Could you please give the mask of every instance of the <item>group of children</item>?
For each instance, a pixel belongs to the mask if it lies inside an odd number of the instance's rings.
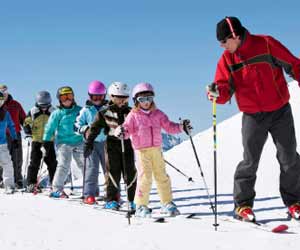
[[[46,162],[49,173],[49,180],[51,188],[50,197],[59,198],[69,198],[63,189],[70,171],[72,157],[84,176],[83,197],[83,202],[87,204],[95,204],[99,191],[98,177],[100,163],[105,176],[105,208],[118,210],[120,206],[120,181],[122,175],[125,182],[130,209],[135,210],[136,216],[145,217],[151,217],[151,210],[148,206],[153,175],[156,182],[163,212],[174,216],[180,214],[172,198],[171,183],[165,169],[165,165],[161,149],[162,143],[161,128],[171,134],[186,132],[191,128],[189,121],[185,120],[181,123],[171,122],[165,114],[157,108],[154,102],[155,91],[152,85],[148,83],[140,83],[135,86],[132,92],[134,107],[129,107],[130,90],[127,84],[119,82],[113,82],[109,87],[107,92],[105,85],[99,81],[94,81],[89,84],[88,91],[89,98],[83,108],[76,104],[74,93],[71,87],[65,86],[58,89],[56,97],[60,101],[56,110],[51,104],[51,97],[48,91],[42,91],[37,94],[35,106],[29,111],[24,123],[25,137],[31,145],[30,163],[28,167],[26,192],[37,192],[39,188],[37,177],[41,162]],[[0,163],[3,167],[3,178],[6,189],[13,191],[11,177],[12,165],[4,160],[8,153],[5,140],[1,136],[0,145],[1,154]],[[5,134],[6,127],[10,129],[12,138],[14,138],[14,126],[8,113],[0,108],[0,129],[1,135]],[[108,92],[109,101],[105,100]],[[1,105],[1,92],[0,94],[0,107]]]

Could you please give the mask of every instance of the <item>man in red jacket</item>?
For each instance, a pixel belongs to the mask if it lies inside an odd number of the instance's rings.
[[[25,119],[26,114],[23,108],[20,103],[13,99],[11,95],[8,92],[7,86],[3,84],[0,84],[0,90],[3,94],[5,98],[5,102],[3,106],[10,114],[13,121],[14,122],[17,135],[17,143],[12,141],[12,139],[10,136],[9,131],[7,131],[7,138],[8,146],[12,159],[13,163],[14,171],[15,182],[16,188],[22,188],[23,186],[22,170],[23,156],[22,148],[21,127]],[[2,179],[2,167],[0,175]]]
[[[286,206],[291,217],[299,219],[300,215],[300,159],[296,149],[296,141],[293,117],[289,101],[288,85],[283,74],[283,70],[300,84],[300,60],[278,41],[269,36],[250,34],[236,17],[226,17],[217,24],[217,38],[224,51],[218,63],[214,83],[208,87],[208,95],[210,99],[216,98],[217,103],[222,104],[227,103],[234,93],[239,109],[243,112],[242,125],[242,138],[244,150],[243,159],[238,165],[234,177],[234,190],[235,216],[244,220],[256,220],[252,209],[255,196],[255,188],[256,174],[260,157],[269,132],[277,149],[277,156],[280,166],[280,190],[283,201]]]

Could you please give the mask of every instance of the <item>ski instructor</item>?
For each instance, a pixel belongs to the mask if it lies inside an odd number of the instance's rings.
[[[283,70],[300,84],[300,60],[293,55],[289,50],[271,36],[261,35],[252,35],[241,23],[237,17],[226,17],[217,24],[216,33],[220,46],[225,49],[217,65],[214,83],[208,86],[207,93],[210,100],[216,98],[217,104],[225,104],[234,94],[239,108],[243,113],[242,122],[243,159],[237,166],[234,177],[234,190],[235,216],[241,220],[255,221],[255,216],[252,209],[255,197],[255,188],[256,174],[261,154],[269,132],[277,149],[277,158],[280,165],[280,192],[284,203],[287,207],[289,215],[294,218],[299,219],[300,209],[300,157],[296,150],[296,143],[294,123],[291,107],[289,103],[290,96],[287,83],[284,77]]]

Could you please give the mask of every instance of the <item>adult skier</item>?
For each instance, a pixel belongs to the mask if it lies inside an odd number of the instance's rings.
[[[269,132],[277,149],[277,158],[280,165],[280,191],[282,199],[291,217],[299,219],[300,211],[300,159],[296,149],[295,129],[291,107],[289,103],[290,96],[287,83],[283,74],[283,70],[299,83],[300,79],[300,60],[278,41],[271,36],[251,34],[241,23],[237,17],[226,17],[217,24],[216,35],[221,47],[225,49],[217,65],[214,83],[208,87],[208,95],[210,99],[216,98],[217,103],[223,104],[230,100],[234,93],[239,109],[243,112],[242,125],[242,137],[244,152],[242,161],[238,164],[234,177],[234,192],[235,216],[241,219],[253,221],[255,217],[252,209],[254,204],[256,174],[261,154]]]

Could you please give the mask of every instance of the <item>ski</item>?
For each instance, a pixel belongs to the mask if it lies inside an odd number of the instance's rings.
[[[129,215],[133,218],[137,220],[147,220],[158,223],[162,223],[166,222],[164,217],[160,216],[151,217],[147,218],[138,217],[134,216],[135,212],[134,210],[130,211],[129,211],[126,209],[121,208],[117,210],[110,209],[106,209],[102,206],[98,205],[95,205],[93,208],[97,210],[110,213],[125,216],[127,219]]]
[[[220,220],[228,222],[234,222],[232,223],[238,222],[243,223],[246,225],[248,225],[255,229],[263,230],[263,231],[275,233],[290,233],[292,232],[288,232],[289,227],[285,224],[281,224],[274,226],[269,225],[266,223],[260,222],[255,220],[251,221],[239,220],[241,219],[233,218],[234,219],[226,218],[220,218]]]

